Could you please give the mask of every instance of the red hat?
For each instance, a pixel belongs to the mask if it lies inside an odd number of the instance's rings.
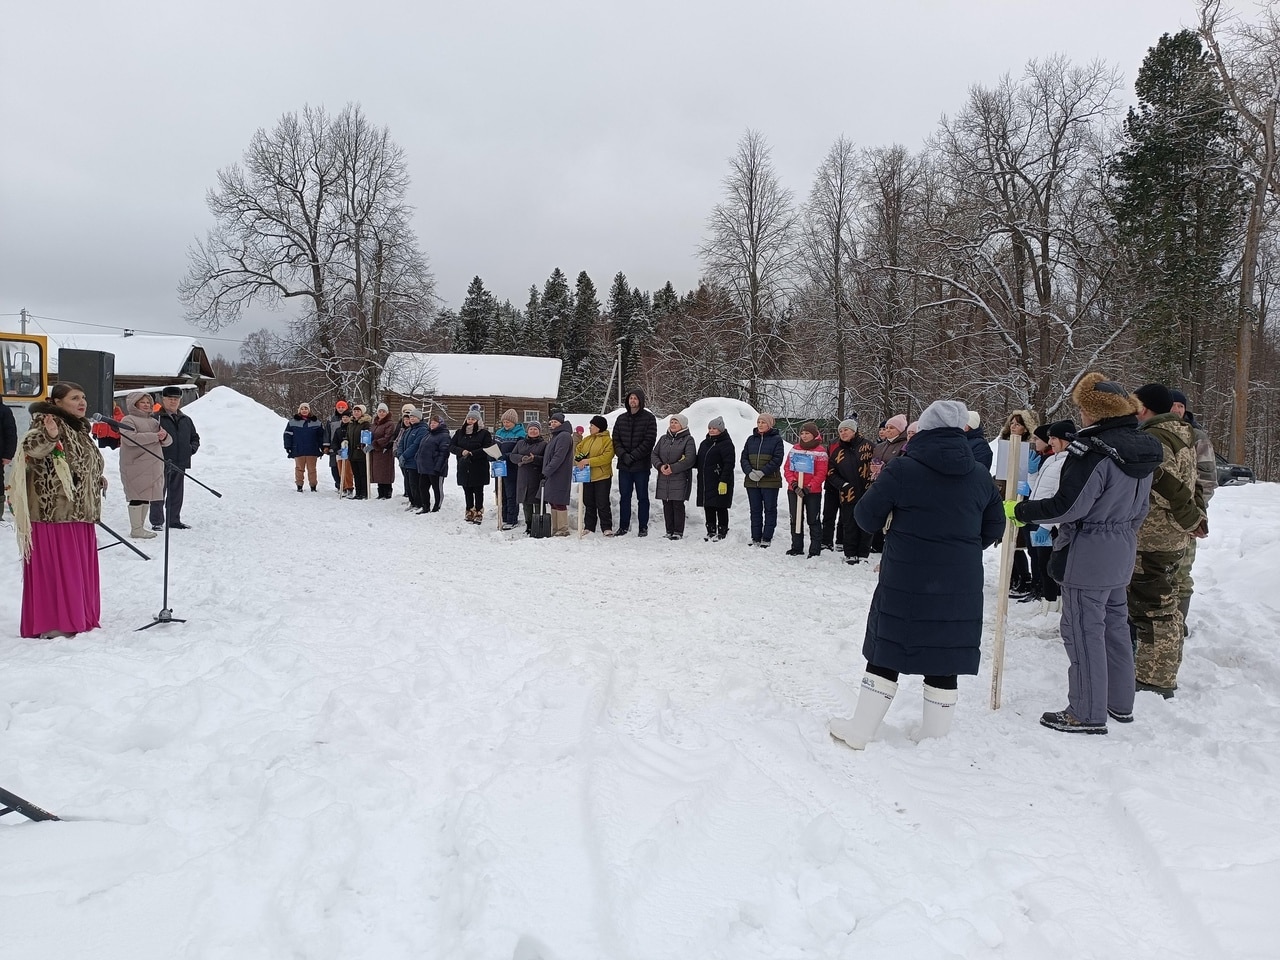
[[[338,400],[334,408],[338,411],[344,411],[348,409],[348,403],[344,400]]]

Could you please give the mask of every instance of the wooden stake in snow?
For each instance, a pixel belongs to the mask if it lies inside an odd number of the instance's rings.
[[[495,510],[498,528],[501,530],[503,525],[503,488],[504,477],[500,475],[496,477],[496,508]]]
[[[993,646],[991,700],[991,709],[998,710],[1001,704],[1001,687],[1012,562],[1016,547],[1017,527],[1011,519],[1006,522],[1006,529],[1001,544],[1000,564],[997,585],[997,602]],[[1011,433],[1005,472],[1005,500],[1017,500],[1021,455],[1021,437]]]

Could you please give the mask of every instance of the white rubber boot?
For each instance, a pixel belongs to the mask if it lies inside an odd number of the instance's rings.
[[[856,750],[862,750],[875,735],[897,691],[897,683],[867,672],[863,677],[853,719],[835,718],[828,724],[831,735]]]
[[[918,742],[925,739],[944,737],[950,732],[954,708],[958,698],[958,691],[937,688],[926,684],[923,688],[923,724],[912,739]]]
[[[128,510],[131,526],[130,537],[134,539],[151,539],[157,537],[156,533],[146,528],[146,523],[149,510],[149,504],[136,505],[129,505]]]

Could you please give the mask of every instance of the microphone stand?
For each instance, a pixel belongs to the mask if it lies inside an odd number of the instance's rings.
[[[166,510],[166,521],[164,531],[164,555],[162,608],[150,623],[137,628],[136,632],[150,628],[162,623],[186,623],[185,619],[173,617],[173,612],[169,605],[169,557],[170,527]],[[122,439],[126,439],[137,448],[162,461],[165,469],[166,485],[170,471],[183,473],[184,478],[189,479],[208,491],[216,497],[221,498],[222,494],[190,475],[186,469],[179,467],[161,454],[155,452],[128,435],[132,431],[128,425],[122,425],[120,421],[101,418],[98,422],[107,423],[116,427]]]

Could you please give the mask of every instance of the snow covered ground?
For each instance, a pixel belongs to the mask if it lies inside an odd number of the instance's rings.
[[[104,629],[56,643],[16,639],[21,575],[11,535],[0,549],[0,785],[65,816],[63,824],[0,819],[0,958],[135,960],[187,958],[543,958],[1125,958],[1274,958],[1280,885],[1280,691],[1280,488],[1265,484],[1220,490],[1211,507],[1212,534],[1200,553],[1188,651],[1175,701],[1140,694],[1136,722],[1105,737],[1068,737],[1037,726],[1039,713],[1064,706],[1066,661],[1052,619],[1013,603],[1002,710],[988,710],[989,673],[963,680],[953,736],[915,746],[908,735],[919,722],[919,679],[905,680],[879,741],[857,754],[831,741],[825,722],[852,709],[872,569],[746,548],[743,497],[728,542],[641,540],[534,541],[464,524],[456,485],[441,513],[418,518],[390,504],[295,492],[277,416],[224,388],[188,407],[204,439],[194,474],[226,495],[219,501],[188,483],[185,531],[173,533],[171,606],[186,622],[134,633],[161,607],[161,541],[148,543],[149,564],[118,546],[103,552]],[[108,523],[127,528],[114,458]],[[714,403],[691,424],[698,438]]]

